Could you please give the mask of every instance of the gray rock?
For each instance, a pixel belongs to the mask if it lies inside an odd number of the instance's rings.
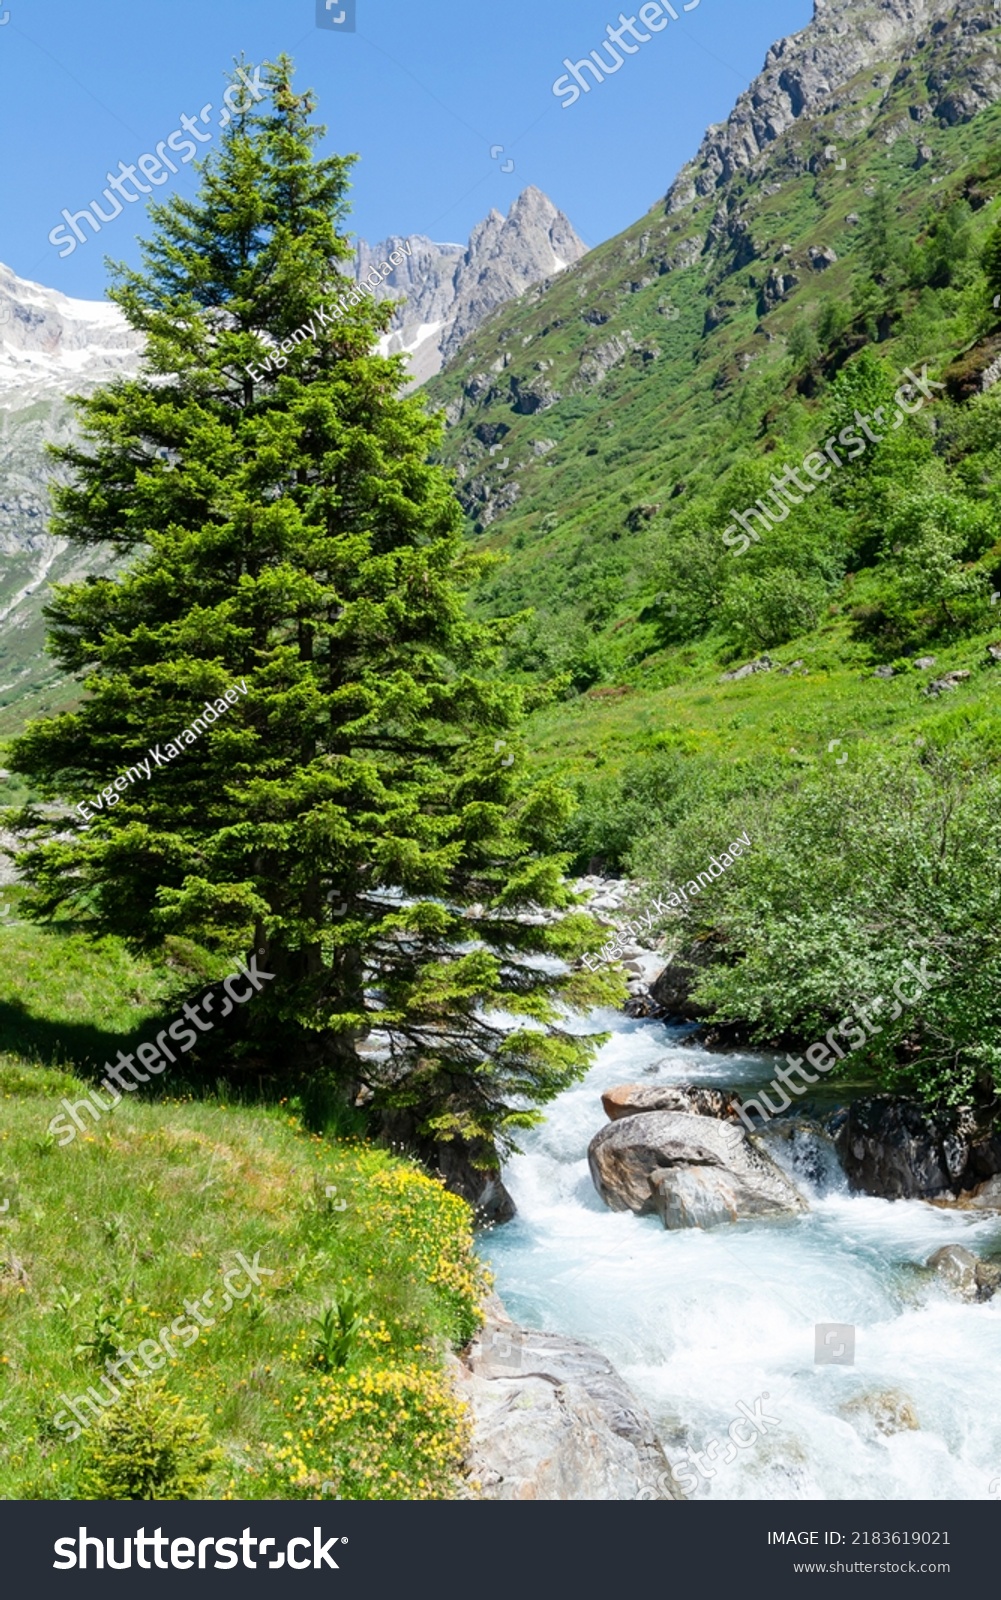
[[[938,1273],[950,1290],[960,1298],[969,1302],[983,1302],[992,1298],[1001,1279],[1001,1269],[987,1265],[965,1247],[956,1244],[942,1247],[930,1257],[927,1265]]]
[[[890,679],[895,675],[894,668],[889,665],[883,665],[876,668],[873,674],[874,677],[880,679]]]
[[[486,1326],[462,1354],[457,1370],[457,1390],[472,1408],[473,1434],[468,1466],[475,1493],[488,1500],[666,1500],[683,1498],[673,1489],[669,1464],[649,1416],[605,1357],[578,1339],[524,1329],[512,1323],[494,1303]]]
[[[774,664],[769,656],[765,654],[751,662],[721,675],[720,681],[724,682],[741,680],[749,676],[757,673],[771,670]]]
[[[878,73],[878,86],[911,69],[900,65],[928,45],[932,58],[920,66],[921,100],[928,99],[928,117],[949,125],[966,121],[1001,97],[1001,73],[995,52],[986,50],[980,31],[990,25],[987,15],[972,6],[956,8],[956,0],[880,0],[879,4],[859,4],[857,0],[816,0],[812,22],[797,34],[778,40],[767,53],[763,70],[740,97],[725,123],[710,125],[696,157],[682,168],[665,198],[665,210],[672,215],[700,200],[714,201],[735,176],[767,171],[762,154],[798,122],[837,112],[834,129],[851,114],[850,131],[861,131],[879,109],[864,100],[872,92],[862,76]],[[783,177],[794,172],[795,147],[786,142]]]
[[[640,1215],[659,1214],[667,1227],[704,1225],[684,1218],[705,1215],[711,1222],[739,1220],[744,1216],[790,1216],[806,1210],[805,1202],[781,1170],[741,1129],[712,1117],[664,1111],[637,1114],[608,1124],[592,1140],[587,1154],[596,1191],[612,1210],[629,1210]],[[719,1176],[709,1181],[707,1169],[713,1169]]]
[[[1001,641],[990,643],[986,646],[987,653],[995,661],[1001,662]]]
[[[914,1405],[910,1398],[899,1390],[871,1391],[854,1397],[839,1408],[841,1413],[864,1438],[874,1441],[908,1430],[918,1430],[920,1426]]]
[[[928,670],[932,668],[936,665],[936,658],[933,656],[924,656],[917,658],[914,662],[914,667],[918,670]]]
[[[949,673],[927,685],[924,690],[925,695],[936,696],[944,692],[948,692],[956,689],[960,683],[970,678],[972,673],[968,670],[957,670]]]
[[[965,1206],[976,1209],[1001,1211],[1001,1174],[990,1178],[978,1185],[971,1191],[962,1197]]]
[[[767,1218],[790,1215],[793,1209],[766,1192],[759,1186],[721,1168],[695,1165],[656,1170],[651,1176],[650,1183],[655,1195],[656,1208],[666,1229],[707,1228],[753,1218]]]
[[[772,267],[759,293],[757,305],[757,314],[763,318],[779,304],[786,300],[799,283],[798,277],[793,272],[781,272]]]
[[[387,353],[408,352],[412,381],[422,383],[455,354],[464,339],[501,305],[580,259],[587,251],[566,216],[538,189],[529,185],[515,201],[506,218],[494,209],[473,229],[467,245],[435,243],[422,235],[410,236],[411,253],[375,291],[377,299],[406,297],[406,303],[397,310],[385,346]],[[406,240],[393,236],[371,247],[359,240],[354,271],[357,282],[365,278]]]
[[[700,1010],[691,997],[695,983],[701,971],[712,963],[716,948],[712,940],[695,941],[674,953],[664,968],[649,985],[651,998],[665,1016],[691,1021],[699,1020]]]

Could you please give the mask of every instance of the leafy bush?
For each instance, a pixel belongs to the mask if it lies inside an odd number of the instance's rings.
[[[819,579],[802,577],[787,569],[779,569],[757,576],[740,574],[728,586],[720,614],[721,626],[736,647],[743,652],[759,651],[780,645],[809,631],[816,626],[827,599],[827,591]]]
[[[889,996],[907,961],[926,958],[937,979],[915,1009],[887,1020],[851,1061],[877,1071],[889,1087],[902,1085],[940,1103],[991,1102],[1001,1085],[1001,873],[1001,779],[997,771],[997,733],[986,722],[982,733],[957,740],[946,753],[928,746],[921,755],[882,755],[810,776],[797,789],[745,798],[727,812],[714,803],[693,811],[667,836],[652,833],[636,853],[640,868],[663,883],[691,877],[691,864],[718,850],[730,827],[746,828],[752,839],[751,852],[693,905],[686,932],[714,936],[723,959],[704,973],[695,991],[707,1014],[719,1021],[751,1022],[753,1039],[810,1042],[869,998]]]

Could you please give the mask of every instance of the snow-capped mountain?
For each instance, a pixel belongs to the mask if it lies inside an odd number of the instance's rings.
[[[0,263],[0,408],[22,407],[36,394],[71,392],[75,385],[88,386],[118,373],[136,371],[142,339],[129,329],[120,310],[108,302],[78,300],[21,278]]]

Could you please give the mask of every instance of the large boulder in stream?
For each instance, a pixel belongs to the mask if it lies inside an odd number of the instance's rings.
[[[595,1188],[612,1210],[629,1210],[639,1215],[658,1214],[666,1228],[709,1227],[726,1222],[796,1215],[807,1209],[806,1202],[774,1161],[738,1127],[711,1117],[657,1110],[611,1122],[592,1139],[587,1155]]]
[[[929,1259],[927,1265],[938,1273],[947,1288],[959,1298],[971,1302],[983,1302],[993,1298],[1001,1281],[1001,1271],[997,1266],[986,1263],[962,1245],[952,1244],[939,1249]]]
[[[688,1021],[699,1021],[702,1011],[691,998],[694,985],[704,969],[712,964],[717,952],[715,941],[709,938],[691,942],[671,955],[666,965],[649,986],[650,996],[663,1015]]]
[[[486,1325],[458,1359],[456,1389],[470,1407],[473,1429],[468,1465],[472,1493],[487,1500],[664,1500],[684,1498],[673,1488],[670,1466],[649,1416],[605,1357],[579,1339],[526,1329],[511,1322],[496,1301],[490,1303]]]

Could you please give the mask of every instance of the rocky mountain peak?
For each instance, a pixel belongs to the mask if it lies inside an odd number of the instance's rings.
[[[696,158],[682,168],[665,198],[668,213],[677,212],[701,198],[708,198],[740,172],[757,172],[767,148],[801,118],[833,114],[833,132],[850,139],[879,117],[884,96],[905,82],[912,93],[909,116],[915,125],[932,120],[951,125],[964,122],[1001,97],[1001,68],[991,35],[997,24],[998,14],[978,0],[814,0],[814,17],[802,32],[779,40],[768,50],[763,70],[739,99],[725,123],[709,127]]]
[[[411,253],[373,292],[380,298],[407,297],[382,345],[385,353],[408,352],[412,379],[420,383],[438,371],[464,340],[497,307],[576,262],[587,252],[568,219],[540,189],[530,185],[515,199],[506,218],[494,209],[473,229],[467,245],[437,244],[420,235],[404,241],[394,237],[373,246],[359,242],[356,275],[362,282],[403,243],[409,242]]]

